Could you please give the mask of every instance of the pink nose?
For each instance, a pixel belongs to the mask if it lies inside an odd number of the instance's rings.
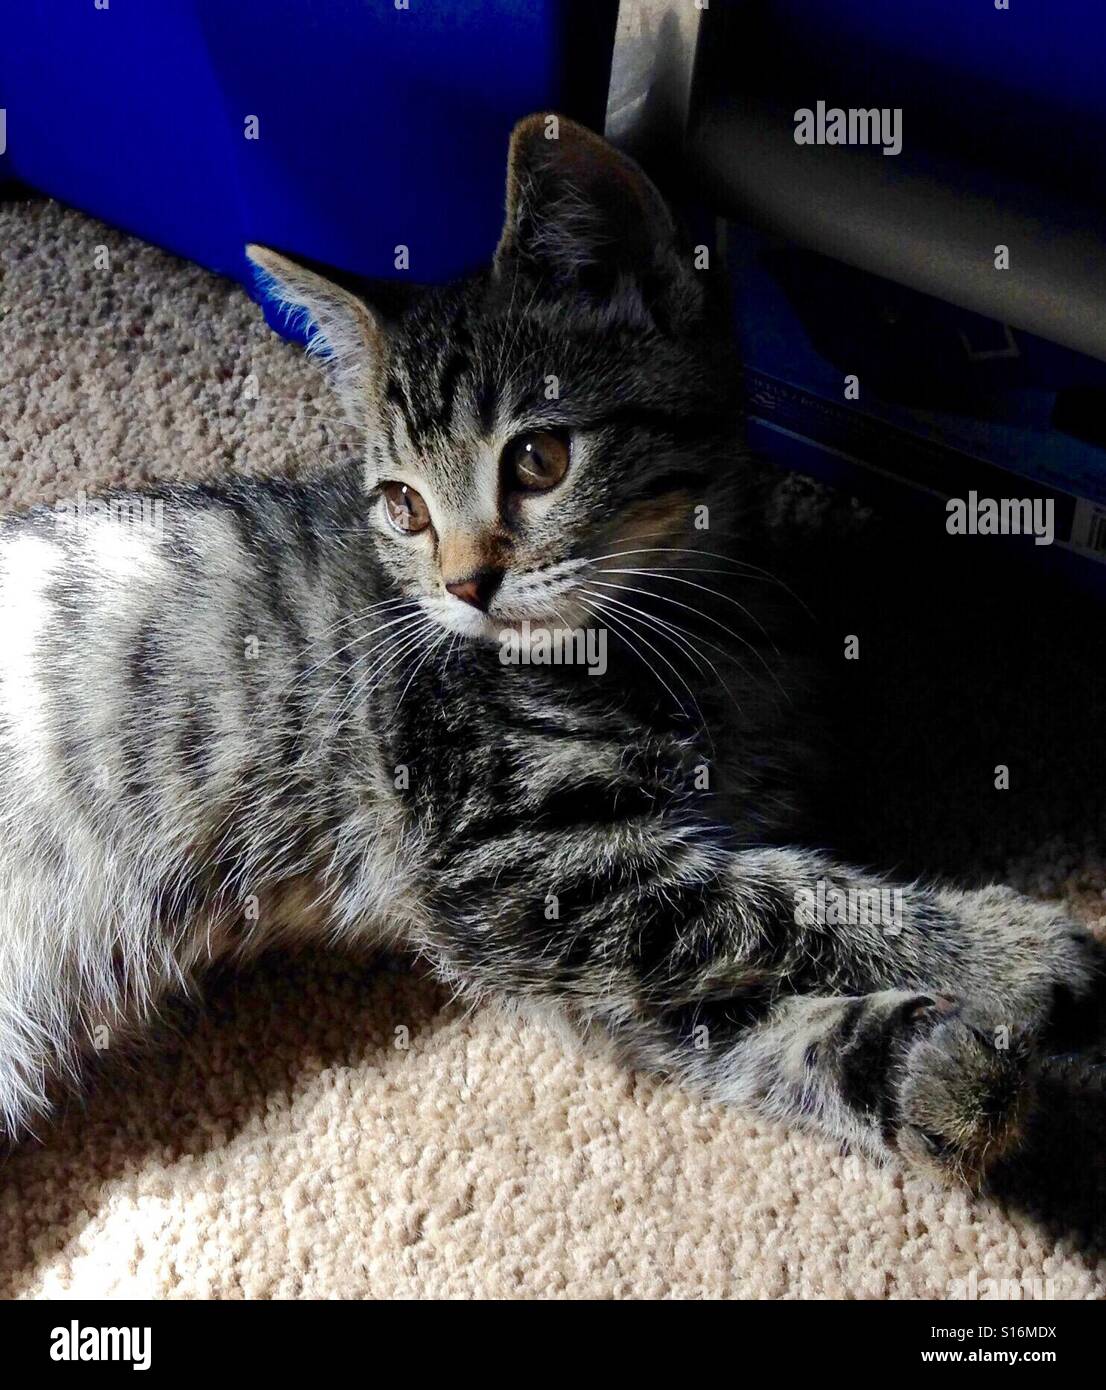
[[[446,582],[445,587],[449,593],[474,607],[486,612],[489,604],[503,577],[503,570],[499,569],[486,568],[463,580],[452,582]]]

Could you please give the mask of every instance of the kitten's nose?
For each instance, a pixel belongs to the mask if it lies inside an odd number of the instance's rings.
[[[492,598],[504,576],[504,570],[497,568],[484,568],[464,580],[445,583],[447,591],[467,603],[486,612]]]

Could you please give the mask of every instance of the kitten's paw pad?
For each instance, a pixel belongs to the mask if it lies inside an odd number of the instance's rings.
[[[1003,1025],[991,1026],[971,1018],[954,1006],[941,1008],[936,1002],[918,1011],[913,1039],[902,1054],[894,1144],[905,1160],[943,1182],[979,1190],[991,1165],[1018,1142],[1031,1100],[1032,1041],[1026,1032]]]

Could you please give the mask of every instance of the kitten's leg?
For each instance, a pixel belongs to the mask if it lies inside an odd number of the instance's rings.
[[[447,865],[424,947],[451,981],[470,989],[559,1002],[586,1027],[601,1025],[636,1062],[693,1081],[721,1099],[749,1100],[775,1116],[820,1125],[828,1134],[971,1181],[1015,1138],[1029,1094],[1032,1045],[1058,988],[1079,996],[1092,985],[1095,967],[1090,939],[1056,913],[1001,889],[972,894],[904,886],[897,921],[838,921],[817,906],[830,886],[878,891],[887,885],[812,854],[786,849],[732,852],[702,827],[652,824],[618,829],[597,861],[594,833],[531,833],[528,846],[472,841]]]

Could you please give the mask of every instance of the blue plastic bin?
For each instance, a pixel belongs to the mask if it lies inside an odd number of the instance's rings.
[[[7,147],[0,172],[221,273],[252,283],[242,244],[259,241],[371,278],[396,278],[395,247],[408,246],[410,280],[435,283],[471,269],[490,258],[500,229],[507,138],[515,120],[533,110],[561,110],[602,128],[617,6],[614,0],[407,0],[106,0],[0,0],[0,108],[6,110]]]

